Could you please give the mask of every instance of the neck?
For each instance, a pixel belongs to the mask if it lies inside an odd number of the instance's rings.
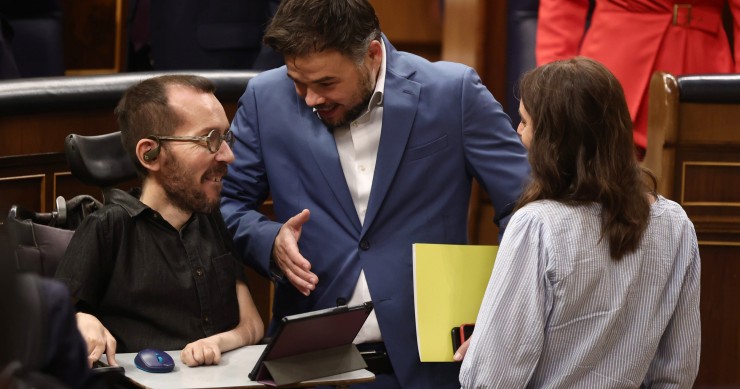
[[[153,178],[148,177],[143,180],[140,201],[160,214],[162,218],[172,225],[178,232],[190,218],[193,212],[186,211],[174,205],[168,198],[166,193],[162,187],[156,183]]]

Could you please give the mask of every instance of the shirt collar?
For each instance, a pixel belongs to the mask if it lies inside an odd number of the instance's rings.
[[[148,210],[153,213],[152,209],[143,203],[135,196],[140,194],[140,190],[137,189],[137,194],[132,194],[119,189],[112,189],[110,192],[110,196],[111,202],[119,205],[128,213],[130,217],[134,217]]]
[[[368,107],[368,111],[371,111],[374,107],[383,105],[384,88],[385,84],[386,72],[386,51],[384,42],[381,38],[380,43],[381,43],[382,57],[381,64],[373,95],[371,97]]]

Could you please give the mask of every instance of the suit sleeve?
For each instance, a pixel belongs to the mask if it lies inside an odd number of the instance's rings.
[[[221,210],[227,227],[233,238],[235,249],[242,261],[264,275],[270,277],[269,266],[274,240],[282,224],[272,221],[257,210],[270,193],[260,142],[258,113],[253,83],[249,83],[246,92],[240,99],[235,117],[230,127],[236,139],[233,149],[235,160],[229,167],[228,173],[223,180]]]
[[[589,5],[589,0],[540,0],[538,15],[536,42],[536,62],[537,66],[557,60],[573,57],[577,55],[584,35]]]
[[[460,375],[460,382],[463,388],[525,388],[538,364],[544,342],[546,317],[553,300],[552,287],[546,271],[548,258],[542,224],[537,218],[519,211],[512,219],[510,229],[517,232],[506,234],[497,256],[495,265],[481,305],[469,348],[463,360]]]
[[[495,221],[499,226],[502,235],[510,217],[512,210],[528,179],[530,171],[525,149],[511,124],[509,117],[505,114],[501,106],[482,83],[476,72],[468,67],[463,78],[461,106],[463,114],[463,140],[467,164],[476,178],[485,188],[495,209]]]

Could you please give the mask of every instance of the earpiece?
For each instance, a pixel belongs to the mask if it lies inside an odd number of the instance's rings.
[[[150,150],[146,151],[143,155],[143,159],[148,162],[155,160],[160,152],[160,144],[159,140],[154,137],[149,137],[148,139],[154,140],[156,143],[156,147],[155,147]]]

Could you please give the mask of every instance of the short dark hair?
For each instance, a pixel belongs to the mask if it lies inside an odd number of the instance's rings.
[[[366,0],[283,0],[266,30],[263,40],[265,44],[289,58],[303,56],[328,50],[334,50],[358,62],[362,60],[371,41],[381,39],[379,20],[372,5]]]
[[[168,86],[177,85],[188,87],[203,93],[215,93],[215,84],[205,77],[194,75],[181,75],[167,75],[155,77],[144,80],[129,88],[124,94],[114,111],[121,131],[123,145],[133,162],[140,176],[146,176],[147,170],[139,163],[136,153],[136,144],[142,139],[150,135],[169,135],[173,133],[175,128],[180,125],[182,119],[172,108],[168,103],[167,92]]]
[[[583,56],[544,65],[525,74],[520,84],[521,102],[529,115],[533,132],[529,150],[529,159],[532,169],[532,180],[520,199],[518,208],[534,200],[549,199],[567,203],[582,203],[595,202],[602,205],[602,238],[608,238],[611,258],[618,259],[636,249],[648,224],[650,209],[647,192],[655,192],[655,178],[650,172],[640,167],[635,156],[631,118],[621,85],[614,75],[600,63]],[[646,184],[652,180],[652,189]]]

